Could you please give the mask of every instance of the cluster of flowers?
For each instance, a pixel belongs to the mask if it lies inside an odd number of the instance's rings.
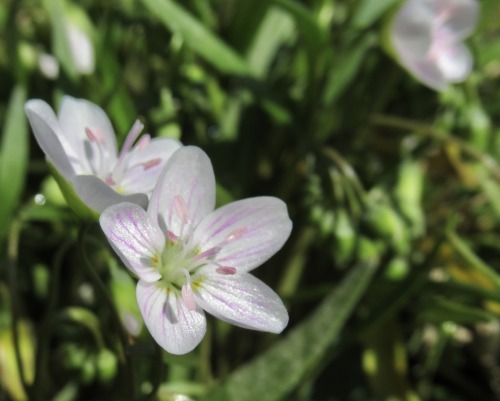
[[[128,269],[139,279],[136,292],[138,304],[147,327],[158,344],[170,353],[181,354],[189,352],[199,344],[206,331],[205,311],[227,322],[244,328],[280,333],[288,324],[288,314],[278,295],[250,272],[275,254],[289,237],[292,226],[285,203],[275,197],[257,197],[234,202],[215,210],[215,177],[209,157],[200,149],[192,146],[182,146],[178,141],[145,135],[137,141],[144,126],[138,121],[134,123],[119,155],[113,129],[104,111],[88,101],[65,97],[57,117],[48,104],[40,99],[26,102],[25,110],[38,143],[62,180],[86,205],[100,215],[100,225],[110,244]]]

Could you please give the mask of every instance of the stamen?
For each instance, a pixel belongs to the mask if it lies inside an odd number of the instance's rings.
[[[184,200],[181,195],[176,195],[173,200],[174,206],[175,211],[177,215],[181,220],[183,224],[188,224],[189,220],[189,210]]]
[[[149,145],[151,138],[149,134],[144,134],[146,135],[143,135],[135,147],[139,150],[141,150],[145,149]]]
[[[98,131],[92,131],[89,127],[85,127],[85,132],[88,138],[91,142],[95,142],[100,144],[104,144],[104,138],[101,133],[97,130]]]
[[[241,227],[234,230],[226,236],[224,242],[227,243],[234,240],[241,238],[247,231],[247,227],[243,226],[245,227]]]
[[[121,163],[120,162],[132,147],[134,143],[140,134],[144,127],[144,125],[138,120],[136,120],[129,133],[121,150],[118,163]]]
[[[171,231],[167,231],[166,235],[169,241],[175,244],[179,241],[179,237],[176,235]]]
[[[158,158],[147,161],[148,162],[142,163],[144,170],[147,170],[158,165],[162,162],[162,159]]]
[[[218,273],[224,275],[232,275],[236,274],[236,268],[228,266],[221,266],[216,269],[217,274]]]
[[[204,259],[208,259],[214,256],[221,251],[222,248],[220,247],[214,247],[202,252],[194,257],[194,260],[199,261],[197,260]]]
[[[179,272],[184,273],[184,274],[186,278],[186,283],[182,285],[181,294],[182,300],[189,311],[194,311],[196,308],[196,304],[191,286],[191,282],[189,272],[185,269],[180,269]]]
[[[112,179],[111,175],[108,175],[104,180],[104,181],[107,185],[112,186],[116,185],[116,182]]]
[[[181,294],[182,300],[185,305],[189,311],[194,311],[196,308],[196,301],[195,301],[193,292],[191,288],[190,284],[184,284],[181,290]]]

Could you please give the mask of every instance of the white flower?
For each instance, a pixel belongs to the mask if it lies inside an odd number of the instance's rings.
[[[206,329],[205,311],[229,323],[245,328],[280,333],[288,324],[288,314],[280,298],[269,287],[249,273],[277,252],[288,238],[292,227],[285,204],[275,197],[257,197],[234,202],[213,211],[215,203],[215,179],[210,161],[203,151],[195,147],[183,147],[170,158],[155,188],[147,211],[131,203],[122,203],[106,209],[100,217],[100,224],[111,245],[128,268],[138,277],[137,300],[145,322],[154,339],[167,351],[176,354],[184,354],[195,348],[204,336]]]
[[[67,22],[65,25],[68,41],[70,53],[77,71],[82,74],[89,74],[93,73],[95,66],[94,46],[86,32],[71,22]]]
[[[160,173],[168,158],[181,146],[179,142],[171,139],[163,138],[151,139],[149,135],[145,135],[133,146],[144,126],[137,120],[128,135],[121,151],[118,156],[115,134],[108,118],[102,109],[90,102],[67,96],[63,98],[58,117],[46,102],[36,99],[26,102],[25,109],[36,139],[48,159],[62,176],[73,185],[74,190],[84,203],[94,211],[100,212],[110,205],[125,201],[133,202],[145,207]]]
[[[479,7],[476,0],[408,0],[398,11],[393,22],[391,33],[391,39],[396,53],[402,65],[406,68],[419,80],[426,85],[437,90],[444,90],[449,83],[462,82],[468,75],[472,68],[472,57],[469,51],[462,41],[471,34],[477,22]]]

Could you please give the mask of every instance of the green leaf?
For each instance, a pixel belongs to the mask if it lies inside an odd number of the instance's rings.
[[[24,186],[27,168],[28,150],[28,135],[27,122],[23,107],[26,100],[26,94],[25,90],[22,86],[18,85],[14,89],[11,95],[6,115],[0,151],[0,203],[2,206],[0,209],[0,240],[4,237],[8,229],[10,220],[15,209],[19,202]]]
[[[170,0],[143,0],[143,2],[150,11],[159,18],[164,25],[173,32],[181,36],[184,41],[196,52],[207,61],[224,73],[239,75],[250,75],[250,70],[243,58],[199,21],[190,14],[181,6]]]
[[[321,51],[328,43],[328,32],[321,27],[310,12],[303,6],[299,3],[288,0],[275,0],[275,4],[283,9],[283,10],[288,12],[294,18],[297,28],[304,40],[308,49],[317,52]]]
[[[276,401],[282,399],[304,380],[305,376],[321,362],[324,357],[325,353],[338,337],[341,330],[365,291],[375,271],[375,263],[371,262],[361,263],[353,268],[348,275],[341,283],[308,318],[290,332],[284,339],[249,363],[238,369],[233,373],[218,387],[208,394],[203,401],[228,401],[232,400],[245,401]]]
[[[359,5],[354,15],[352,23],[353,27],[360,29],[365,29],[374,23],[386,13],[392,7],[402,0],[379,0],[375,1],[371,0],[364,0],[359,3]]]

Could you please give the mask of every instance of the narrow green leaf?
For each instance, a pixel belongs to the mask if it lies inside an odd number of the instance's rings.
[[[328,32],[322,28],[311,13],[301,3],[288,0],[275,0],[274,3],[292,16],[295,21],[297,29],[302,36],[306,44],[308,49],[318,53],[322,48],[328,44]]]
[[[326,84],[324,95],[324,101],[326,105],[330,105],[338,99],[345,89],[349,87],[349,86],[356,76],[361,67],[367,53],[374,41],[374,37],[371,35],[365,35],[359,42],[355,43],[348,47],[349,50],[343,54],[341,54],[336,57],[337,61],[331,68],[331,74]]]
[[[333,344],[370,282],[375,270],[375,262],[366,262],[355,266],[343,281],[323,302],[312,315],[294,329],[281,341],[260,356],[234,372],[224,382],[205,397],[203,401],[228,401],[232,400],[245,401],[274,401],[281,400],[301,382],[307,373],[320,363],[329,347]]]
[[[182,7],[171,0],[143,0],[143,2],[150,11],[159,18],[166,27],[175,33],[179,34],[188,45],[203,58],[221,71],[226,73],[238,75],[250,75],[250,70],[243,58],[199,21],[190,14]]]
[[[402,0],[379,0],[375,1],[371,0],[364,0],[360,2],[354,16],[352,23],[353,27],[360,29],[365,29],[376,22],[380,18],[392,7]]]
[[[247,53],[247,59],[250,66],[258,77],[267,76],[267,72],[279,48],[285,43],[293,39],[295,35],[294,30],[294,24],[292,19],[289,14],[275,7],[270,7],[260,25],[258,30],[254,36],[252,43]]]
[[[27,121],[25,116],[23,107],[26,100],[26,94],[25,90],[22,86],[18,85],[14,89],[11,95],[4,125],[0,153],[0,204],[2,205],[0,209],[0,240],[4,237],[7,232],[10,220],[14,211],[20,200],[24,185],[27,167],[28,151],[28,136]]]

